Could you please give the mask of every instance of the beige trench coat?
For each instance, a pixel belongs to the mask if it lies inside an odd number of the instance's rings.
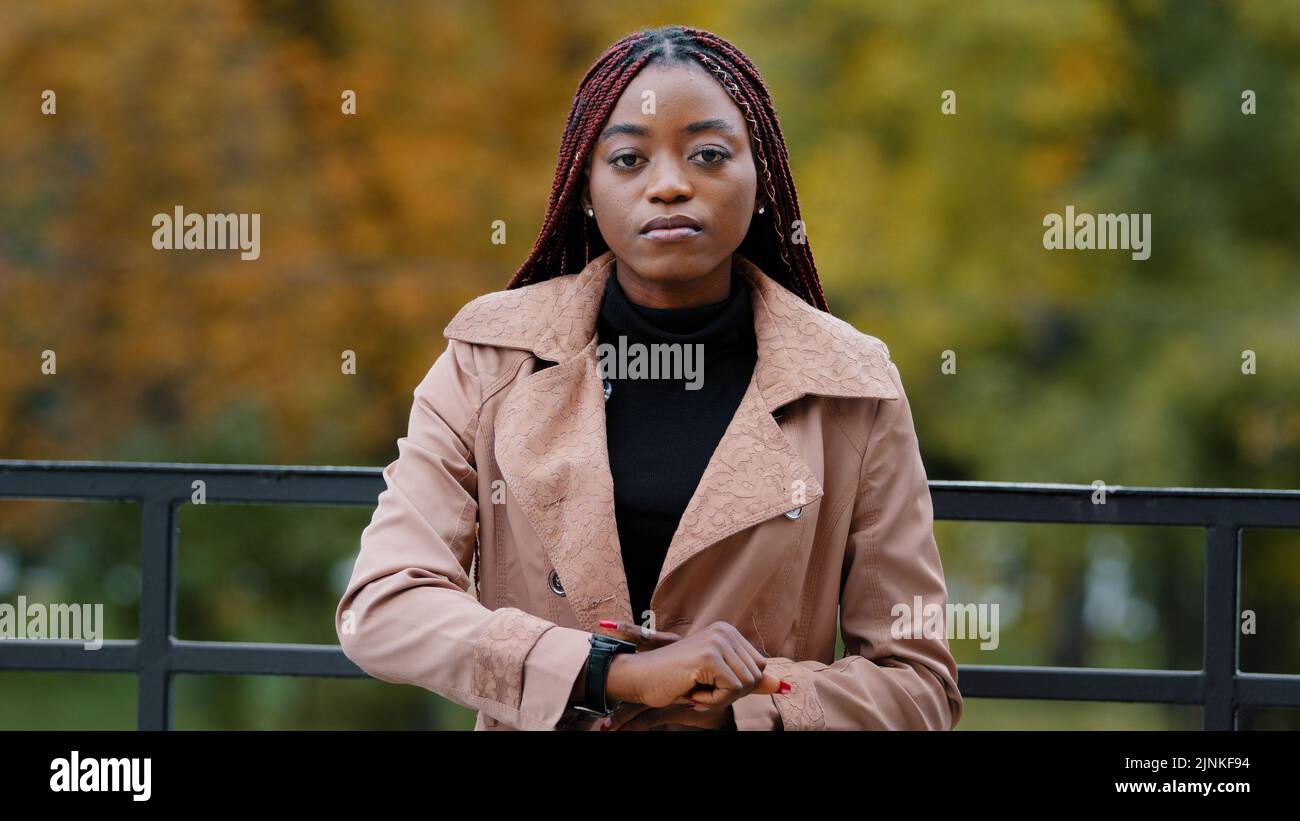
[[[334,614],[345,656],[379,680],[417,685],[477,711],[476,729],[591,729],[595,721],[565,706],[601,618],[634,622],[617,533],[595,328],[606,281],[615,268],[608,251],[579,272],[473,299],[445,327],[448,345],[415,390],[407,435],[397,440],[399,455],[384,471],[386,487],[362,536],[355,569]],[[738,729],[951,729],[964,707],[947,641],[933,630],[899,637],[894,606],[947,605],[946,585],[933,530],[932,503],[907,398],[886,344],[812,307],[742,257],[737,266],[751,284],[758,351],[753,376],[674,533],[651,602],[655,628],[686,634],[720,620],[733,624],[767,659],[766,669],[793,685],[786,695],[748,694],[732,704]],[[835,660],[837,617],[847,655]]]

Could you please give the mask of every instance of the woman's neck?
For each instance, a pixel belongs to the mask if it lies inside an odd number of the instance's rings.
[[[648,279],[633,271],[620,260],[616,260],[615,272],[611,275],[616,277],[629,302],[642,307],[664,309],[685,308],[720,303],[729,297],[732,280],[733,258],[729,256],[715,269],[700,277],[681,281],[668,281]]]

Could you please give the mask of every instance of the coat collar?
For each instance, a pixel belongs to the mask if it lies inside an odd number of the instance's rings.
[[[517,384],[503,402],[496,419],[496,457],[508,489],[528,517],[564,587],[567,598],[583,628],[595,632],[598,619],[642,622],[640,613],[633,618],[617,533],[612,479],[606,446],[603,384],[598,371],[596,321],[608,277],[613,275],[615,258],[609,250],[576,273],[477,298],[464,307],[443,330],[447,339],[526,350],[556,365],[532,373]],[[773,417],[771,412],[805,395],[896,399],[900,395],[889,374],[889,353],[883,342],[808,304],[737,253],[736,268],[751,283],[757,350],[754,374],[734,416],[705,469],[670,544],[652,601],[653,608],[666,579],[690,557],[740,530],[812,502],[824,495],[819,481]]]

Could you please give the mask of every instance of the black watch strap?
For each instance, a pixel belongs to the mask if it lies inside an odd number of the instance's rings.
[[[606,682],[609,669],[616,654],[636,652],[636,644],[600,634],[592,633],[590,640],[590,648],[585,675],[585,690],[581,701],[574,704],[574,708],[581,712],[598,716],[608,716],[618,704],[609,705],[606,700]]]

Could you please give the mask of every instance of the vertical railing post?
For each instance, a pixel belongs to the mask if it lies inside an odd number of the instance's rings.
[[[175,621],[175,571],[177,516],[175,505],[170,497],[149,497],[142,503],[141,536],[141,593],[139,611],[139,636],[137,646],[137,674],[139,679],[138,726],[139,730],[166,730],[171,728],[172,699],[170,669],[170,647]]]
[[[1221,523],[1207,527],[1205,562],[1204,635],[1203,673],[1205,682],[1203,724],[1204,730],[1236,730],[1236,704],[1235,681],[1238,669],[1239,630],[1240,528],[1235,522]]]

